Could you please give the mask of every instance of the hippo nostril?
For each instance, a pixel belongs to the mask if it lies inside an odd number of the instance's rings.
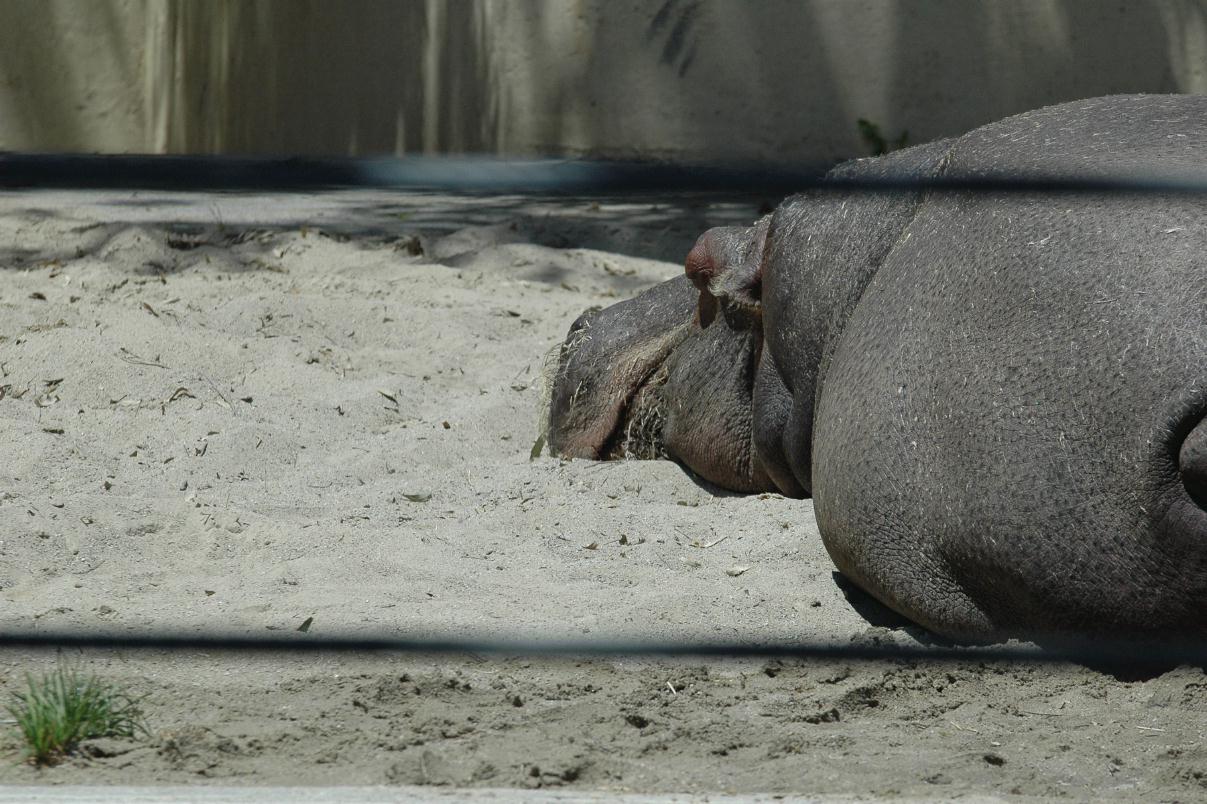
[[[1197,424],[1186,437],[1179,452],[1179,468],[1183,484],[1189,496],[1199,507],[1207,509],[1207,418]]]

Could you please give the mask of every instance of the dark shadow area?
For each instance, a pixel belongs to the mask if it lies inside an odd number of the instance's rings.
[[[108,205],[118,207],[145,207],[148,202],[138,199],[115,199],[104,202]],[[168,198],[155,200],[155,205],[164,207],[179,206],[188,206],[190,202],[182,199],[174,199]]]
[[[904,629],[917,638],[927,633],[903,616],[884,605],[853,583],[840,572],[832,571],[832,578],[850,606],[872,626],[893,629]]]
[[[716,485],[701,477],[687,467],[680,464],[678,464],[687,478],[695,485],[703,491],[713,497],[722,498],[731,498],[746,497],[751,496],[749,493],[733,491]]]
[[[27,267],[31,261],[37,258],[42,254],[42,250],[16,247],[10,247],[8,248],[0,248],[0,268],[6,267],[21,268]]]
[[[340,239],[356,238],[371,246],[392,245],[410,255],[426,253],[427,259],[449,266],[473,266],[478,250],[510,244],[543,246],[558,249],[585,249],[665,261],[678,266],[702,232],[714,226],[750,224],[766,197],[686,193],[614,195],[527,195],[445,194],[419,191],[349,190],[312,193],[111,191],[40,190],[0,193],[0,214],[17,224],[47,217],[61,217],[55,206],[62,203],[91,230],[82,239],[65,241],[57,248],[30,249],[15,244],[0,253],[0,266],[26,268],[35,260],[70,260],[105,248],[109,240],[134,227],[147,229],[153,237],[203,239],[217,246],[242,233],[300,231]],[[448,251],[441,241],[451,234],[477,227],[506,229],[507,237]],[[599,265],[597,279],[620,295],[645,286],[640,278]],[[531,278],[556,284],[568,279],[559,269],[543,273],[542,255],[536,254],[531,265],[517,267],[517,278]]]
[[[1122,641],[1113,635],[1070,636],[1056,635],[1041,636],[1031,640],[1043,650],[1058,654],[1071,654],[1073,662],[1096,672],[1111,676],[1118,681],[1129,683],[1150,681],[1180,666],[1188,666],[1207,672],[1207,658],[1201,645],[1188,642],[1184,636],[1168,634],[1166,639],[1156,636]]]
[[[831,574],[833,580],[852,609],[871,626],[902,631],[921,644],[927,646],[956,649],[960,647],[960,643],[945,638],[931,632],[888,607],[858,586],[836,569]],[[993,643],[976,643],[983,645],[988,645]]]
[[[1123,682],[1141,682],[1151,680],[1187,662],[1187,658],[1201,652],[1181,639],[1163,641],[1159,639],[1127,641],[1103,637],[1068,635],[1042,635],[1028,640],[1054,656],[1067,657],[1070,661]],[[951,649],[962,647],[991,647],[993,642],[961,643],[944,638],[930,632],[889,608],[864,591],[839,572],[834,570],[832,577],[850,606],[872,626],[903,631],[924,646]],[[1191,664],[1202,669],[1206,666],[1201,660]]]
[[[506,160],[481,157],[410,157],[402,159],[128,155],[26,154],[0,152],[0,188],[101,188],[189,190],[317,190],[356,187],[383,187],[477,194],[521,193],[528,194],[581,194],[717,192],[762,196],[769,204],[794,191],[816,185],[830,165],[817,165],[802,169],[772,169],[755,165],[691,164],[639,161]]]

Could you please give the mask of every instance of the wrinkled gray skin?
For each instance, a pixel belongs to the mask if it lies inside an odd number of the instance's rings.
[[[724,488],[813,496],[819,530],[838,569],[883,603],[941,635],[972,640],[1072,631],[1140,635],[1207,631],[1207,199],[1197,196],[1056,193],[816,192],[794,196],[753,228],[707,232],[687,259],[687,275],[576,321],[562,352],[551,408],[550,444],[559,454],[596,458],[668,456]],[[837,167],[835,176],[1024,176],[1207,175],[1207,97],[1118,96],[1049,107],[994,123],[961,137]]]

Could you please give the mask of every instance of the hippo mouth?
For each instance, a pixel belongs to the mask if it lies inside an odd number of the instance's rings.
[[[557,353],[549,405],[548,442],[553,455],[598,460],[672,458],[708,481],[727,488],[761,491],[773,487],[756,463],[752,445],[752,386],[762,349],[761,321],[756,313],[730,300],[702,294],[685,275],[654,286],[633,299],[603,309],[587,311],[575,321]],[[709,310],[701,310],[701,300],[713,302]]]
[[[667,360],[687,335],[689,325],[679,325],[626,340],[619,346],[609,341],[607,328],[595,327],[589,315],[577,322],[567,339],[557,350],[556,366],[548,380],[549,416],[546,430],[554,454],[591,459],[644,458],[666,457],[663,429],[665,419],[662,390],[668,376]]]
[[[600,457],[605,460],[630,459],[646,460],[668,458],[664,433],[666,421],[666,410],[661,392],[668,377],[666,363],[663,359],[657,363],[631,389],[618,412],[615,426],[604,442],[600,450]]]

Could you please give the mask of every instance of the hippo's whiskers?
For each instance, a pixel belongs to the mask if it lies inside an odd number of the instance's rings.
[[[610,457],[639,460],[666,459],[670,457],[664,448],[663,435],[665,424],[665,413],[661,391],[668,377],[668,372],[664,364],[659,366],[641,386],[629,403],[624,415],[624,425],[616,430],[619,437],[609,451]]]
[[[537,440],[543,444],[547,442],[550,428],[550,417],[553,392],[560,368],[561,358],[564,350],[571,347],[565,344],[558,344],[549,349],[544,356],[540,373],[541,393],[537,425]]]

